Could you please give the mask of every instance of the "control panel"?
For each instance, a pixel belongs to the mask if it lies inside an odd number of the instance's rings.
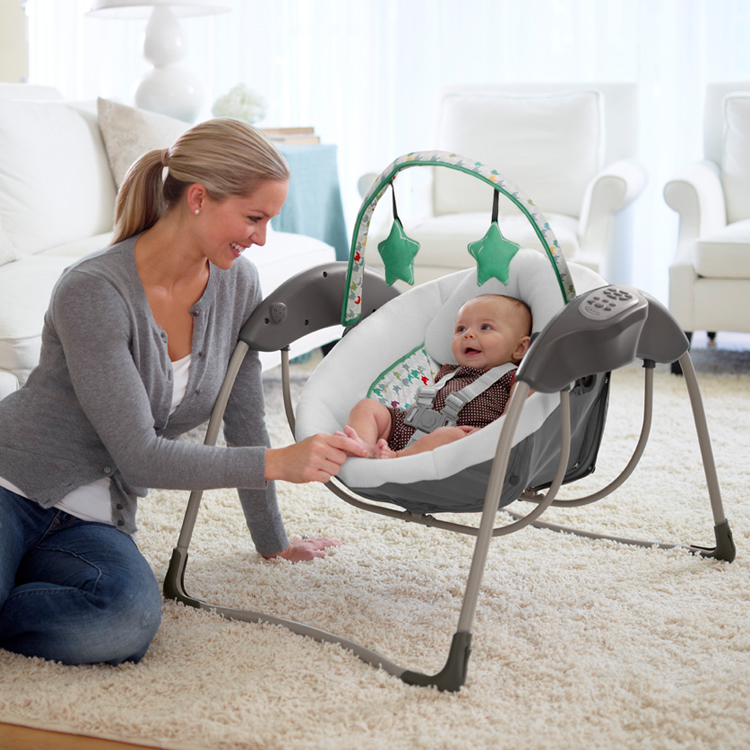
[[[609,320],[639,304],[639,298],[626,288],[615,286],[608,286],[594,291],[584,296],[579,308],[579,313],[589,320]]]

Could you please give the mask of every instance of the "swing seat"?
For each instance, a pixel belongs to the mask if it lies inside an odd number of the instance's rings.
[[[532,310],[533,336],[538,334],[564,305],[557,281],[547,259],[536,250],[519,250],[511,262],[509,285],[492,278],[479,287],[474,269],[459,272],[419,286],[393,299],[344,337],[322,361],[310,377],[297,404],[295,436],[297,442],[317,433],[341,431],[354,404],[365,396],[405,409],[413,402],[418,386],[432,384],[442,364],[456,364],[451,351],[452,326],[459,308],[471,298],[490,292],[522,299]],[[489,474],[505,416],[476,432],[435,450],[393,460],[348,459],[338,477],[349,489],[369,499],[395,504],[415,513],[473,512],[482,510]],[[515,437],[509,478],[500,505],[515,501],[525,488],[548,484],[554,475],[559,454],[559,398],[557,394],[536,392],[528,398]],[[593,471],[604,422],[609,378],[605,373],[576,391],[570,478],[579,478]],[[585,267],[569,264],[577,290],[587,291],[607,285],[599,275]]]

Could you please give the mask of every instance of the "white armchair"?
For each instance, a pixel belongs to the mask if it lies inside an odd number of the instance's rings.
[[[718,331],[750,332],[750,218],[750,82],[711,84],[707,85],[704,108],[704,159],[683,168],[664,186],[664,197],[668,205],[679,213],[679,229],[677,250],[670,268],[669,309],[687,334],[701,329],[712,334]]]
[[[568,84],[560,83],[452,87],[439,92],[433,135],[427,148],[451,151],[482,162],[513,182],[536,204],[550,223],[566,258],[587,266],[613,281],[627,282],[630,253],[629,207],[645,186],[645,172],[635,160],[637,138],[637,88],[634,83]],[[492,189],[453,170],[435,169],[425,182],[424,170],[404,170],[394,182],[400,217],[407,235],[421,244],[414,266],[415,283],[421,283],[472,265],[467,245],[485,235],[491,221]],[[521,212],[508,201],[500,200],[499,226],[504,236],[524,247],[543,249],[535,233]],[[375,213],[376,225],[371,228],[369,244],[375,245],[388,235],[392,218],[389,199]],[[366,191],[375,174],[360,179],[360,192]],[[372,252],[373,266],[379,263],[378,253]]]

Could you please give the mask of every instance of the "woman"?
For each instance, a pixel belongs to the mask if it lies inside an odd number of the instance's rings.
[[[265,557],[281,556],[294,562],[323,556],[332,539],[287,539],[279,512],[272,479],[293,482],[326,481],[338,472],[347,455],[361,455],[359,447],[347,437],[320,435],[284,448],[271,450],[265,426],[260,364],[256,355],[246,356],[226,411],[224,433],[228,447],[213,447],[170,440],[207,421],[242,326],[261,299],[257,269],[240,255],[254,244],[263,246],[268,222],[280,211],[287,194],[289,172],[282,155],[254,129],[234,120],[212,120],[190,129],[169,150],[148,152],[131,167],[117,196],[114,245],[69,267],[57,283],[45,319],[40,362],[22,389],[0,402],[0,648],[68,663],[140,661],[159,626],[161,605],[156,579],[134,543],[136,500],[150,488],[189,489],[236,487],[256,549]]]

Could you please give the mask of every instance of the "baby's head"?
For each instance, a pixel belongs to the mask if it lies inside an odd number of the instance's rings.
[[[459,365],[485,370],[510,362],[518,364],[529,347],[532,322],[531,313],[527,305],[521,301],[511,297],[495,294],[486,294],[471,299],[460,308],[457,314],[452,342],[452,352]]]

